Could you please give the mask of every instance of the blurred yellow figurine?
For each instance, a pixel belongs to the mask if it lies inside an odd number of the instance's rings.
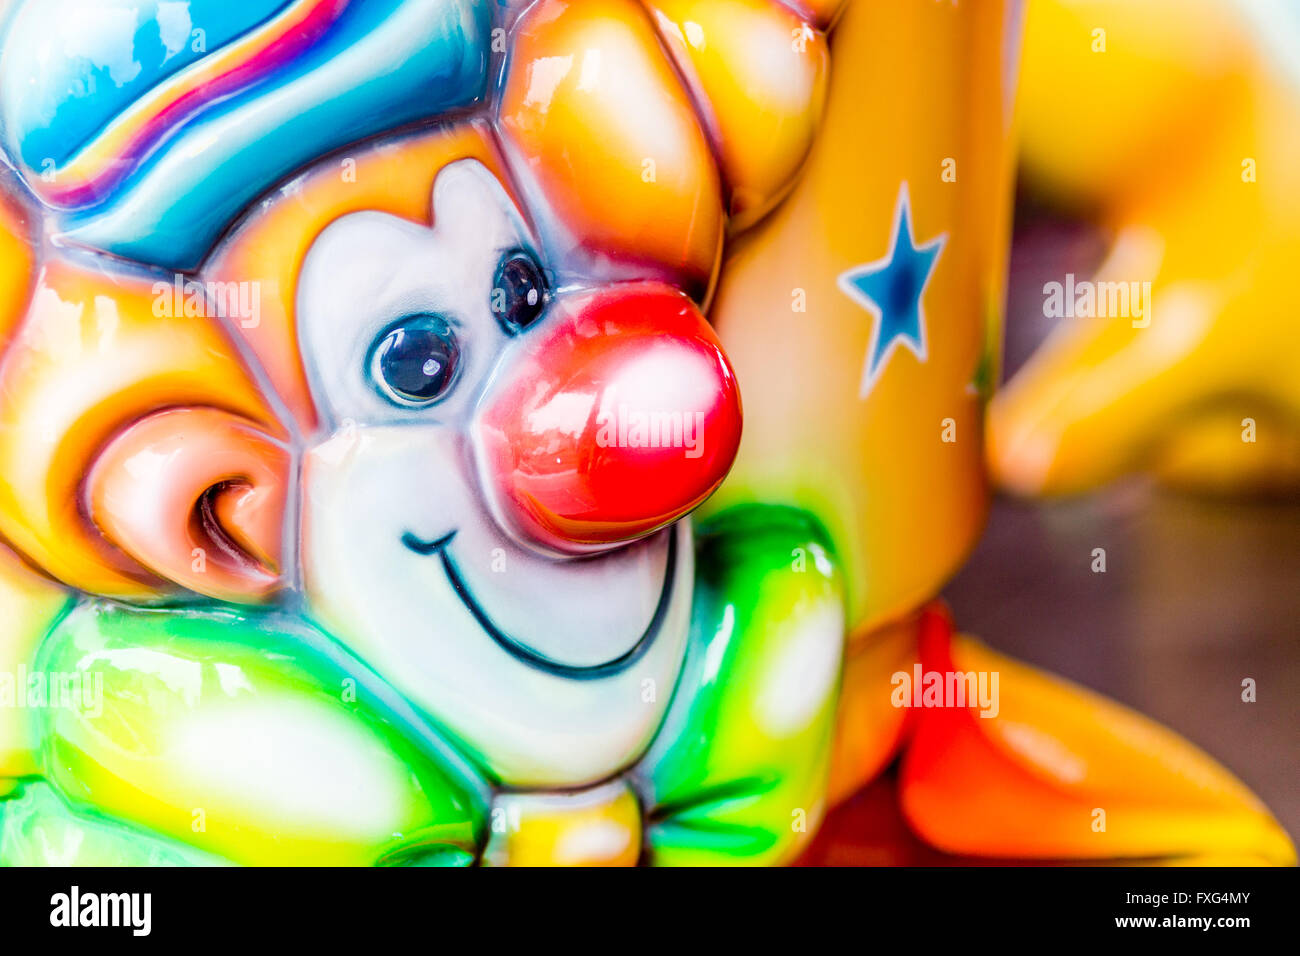
[[[1280,490],[1300,487],[1300,352],[1290,286],[1300,256],[1300,5],[1252,0],[1034,0],[1028,9],[1021,85],[1022,181],[1032,190],[1092,214],[1113,236],[1112,251],[1096,276],[1064,277],[1044,294],[1045,315],[1062,317],[1052,336],[991,404],[988,448],[998,482],[1019,494],[1080,493],[1133,470],[1154,470],[1169,480],[1205,489]]]

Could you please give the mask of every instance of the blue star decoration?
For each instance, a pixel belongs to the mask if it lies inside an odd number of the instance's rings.
[[[838,285],[843,292],[877,318],[864,364],[858,398],[866,398],[893,353],[900,345],[908,347],[923,363],[927,358],[926,335],[921,299],[947,237],[943,234],[917,247],[913,233],[908,186],[905,181],[900,188],[895,210],[889,253],[884,258],[848,269],[838,277]]]

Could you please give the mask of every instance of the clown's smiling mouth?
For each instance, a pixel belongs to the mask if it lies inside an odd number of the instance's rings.
[[[501,630],[474,596],[457,566],[449,547],[456,534],[455,530],[433,541],[425,541],[408,531],[401,536],[402,543],[414,553],[424,556],[437,555],[451,584],[465,607],[494,642],[512,656],[530,666],[554,675],[571,679],[593,679],[611,676],[629,668],[648,650],[658,632],[667,613],[675,580],[677,537],[675,530],[669,530],[668,535],[666,565],[661,593],[650,621],[635,643],[618,657],[595,665],[583,666],[566,664],[549,658]]]

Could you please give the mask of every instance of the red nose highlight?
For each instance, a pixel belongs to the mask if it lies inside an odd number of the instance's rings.
[[[713,332],[691,300],[671,288],[655,284],[638,284],[561,297],[528,351],[503,375],[504,383],[490,398],[476,425],[479,459],[498,517],[517,532],[562,553],[586,553],[644,536],[678,519],[704,501],[720,484],[734,460],[741,432],[741,406],[735,376]]]

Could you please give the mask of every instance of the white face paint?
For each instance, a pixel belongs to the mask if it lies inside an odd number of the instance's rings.
[[[511,335],[493,310],[493,288],[502,258],[536,249],[524,223],[495,177],[474,160],[447,165],[435,181],[433,230],[383,213],[348,214],[327,228],[310,249],[302,268],[297,307],[301,351],[329,437],[309,452],[304,465],[303,565],[308,604],[335,634],[456,737],[508,785],[566,787],[601,779],[640,756],[660,723],[680,668],[689,621],[693,569],[688,522],[598,557],[559,559],[513,539],[488,514],[467,431],[491,381],[509,376],[513,358],[530,348],[529,329]],[[432,398],[392,389],[378,356],[397,328],[414,328],[421,321],[455,343],[455,372],[447,377],[432,365],[425,371],[446,386]],[[404,384],[424,381],[410,368]]]

